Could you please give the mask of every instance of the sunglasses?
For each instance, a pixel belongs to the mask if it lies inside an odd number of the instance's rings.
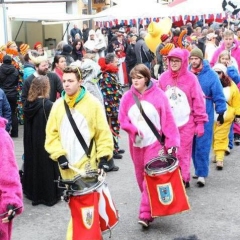
[[[222,74],[222,71],[215,71],[218,75]]]

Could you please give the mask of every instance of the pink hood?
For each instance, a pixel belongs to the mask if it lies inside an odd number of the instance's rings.
[[[169,62],[171,57],[175,57],[180,59],[182,60],[182,64],[179,72],[179,76],[183,75],[187,72],[188,68],[188,59],[190,54],[188,50],[179,48],[174,48],[176,49],[171,50],[168,56],[168,64],[170,67],[170,62]],[[169,71],[172,73],[171,67],[170,69],[169,67]]]

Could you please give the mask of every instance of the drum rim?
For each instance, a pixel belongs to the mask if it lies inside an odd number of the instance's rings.
[[[159,175],[166,174],[164,173],[170,172],[176,169],[179,164],[179,162],[177,158],[173,156],[169,155],[160,155],[162,156],[158,156],[149,161],[145,166],[145,173],[150,176]],[[165,159],[169,159],[169,158],[174,160],[174,163],[169,166],[169,167],[164,170],[149,169],[148,166],[155,161],[159,161],[164,158]]]

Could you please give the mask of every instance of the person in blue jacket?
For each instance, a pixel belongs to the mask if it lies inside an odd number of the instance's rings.
[[[10,132],[11,128],[11,110],[10,105],[4,92],[0,87],[0,117],[2,117],[6,119],[7,119],[8,123],[6,125],[6,131],[9,132]]]
[[[212,142],[213,133],[214,115],[214,107],[217,114],[218,114],[217,121],[219,124],[223,124],[224,120],[223,116],[226,109],[226,101],[223,92],[223,88],[219,79],[217,75],[214,71],[210,66],[208,61],[203,59],[203,53],[199,48],[195,48],[191,51],[189,60],[190,64],[190,69],[197,77],[202,88],[203,93],[206,103],[206,113],[207,111],[209,121],[204,124],[204,135],[200,137],[195,137],[193,142],[193,146],[192,157],[195,170],[195,175],[192,177],[197,179],[197,183],[199,187],[205,186],[205,179],[208,175],[209,171],[209,159]]]

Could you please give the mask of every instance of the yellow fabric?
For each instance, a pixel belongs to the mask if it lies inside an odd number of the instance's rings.
[[[213,149],[215,153],[216,159],[218,161],[223,161],[225,152],[228,148],[229,139],[228,136],[232,122],[233,122],[235,115],[240,115],[240,94],[238,89],[235,83],[232,80],[230,88],[230,96],[227,102],[227,110],[224,114],[224,122],[221,126],[217,126],[216,122],[214,123],[213,144]]]
[[[97,162],[101,157],[106,156],[110,159],[113,153],[113,141],[111,132],[107,122],[103,108],[98,100],[93,96],[87,92],[86,93],[82,100],[76,104],[74,108],[70,111],[76,111],[77,114],[82,117],[87,124],[86,127],[88,129],[80,129],[81,134],[85,137],[84,133],[89,133],[89,142],[93,137],[94,141],[91,153],[90,160],[85,154],[78,159],[78,155],[74,156],[75,160],[77,157],[77,161],[72,165],[82,171],[93,170],[97,169]],[[64,136],[61,135],[64,130],[66,123],[70,124],[67,118],[66,112],[64,107],[64,103],[62,97],[54,103],[47,123],[46,129],[46,133],[45,150],[49,153],[51,158],[56,161],[60,156],[64,155],[67,157],[69,153],[63,146],[62,144]],[[64,170],[60,169],[61,174],[63,179],[72,179],[78,174],[70,169]],[[78,152],[77,148],[81,147],[79,142],[75,134],[70,140],[69,144],[74,151]],[[73,132],[72,128],[70,129],[71,126],[66,126]],[[70,100],[73,101],[74,99]]]
[[[74,105],[78,96],[80,93],[81,89],[79,89],[76,94],[72,95],[74,96],[68,96],[66,93],[65,97],[64,97],[69,107],[69,108],[73,108]]]

